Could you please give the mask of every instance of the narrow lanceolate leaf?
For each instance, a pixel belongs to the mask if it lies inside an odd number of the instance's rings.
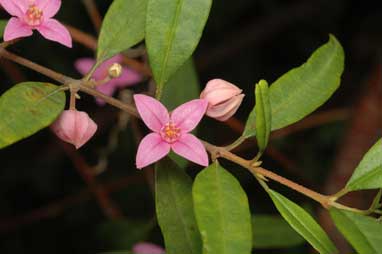
[[[210,11],[212,0],[148,0],[146,27],[146,41],[150,63],[152,68],[155,80],[157,84],[157,98],[160,98],[164,87],[170,76],[174,74],[178,68],[182,66],[187,59],[192,55],[200,39]]]
[[[186,102],[194,99],[199,97],[200,91],[199,81],[195,67],[194,62],[191,57],[169,80],[164,88],[163,97],[162,95],[161,101],[168,109],[173,110],[178,106]]]
[[[344,54],[343,49],[340,44],[334,36],[330,35],[329,41],[314,52],[305,64],[291,70],[282,76],[270,86],[269,94],[272,112],[272,130],[276,130],[294,123],[305,117],[327,101],[340,85],[341,76],[344,68]],[[248,137],[256,135],[255,120],[256,111],[254,109],[249,116],[243,136]]]
[[[252,217],[253,235],[253,248],[264,249],[287,248],[303,244],[305,241],[282,217],[273,215],[257,215],[257,214]]]
[[[267,146],[271,129],[271,106],[269,98],[269,91],[268,84],[265,80],[261,80],[256,86],[255,92],[256,100],[255,113],[256,111],[256,137],[260,152],[264,151]]]
[[[238,254],[247,254],[251,253],[252,243],[251,219],[247,196],[237,180],[216,162],[198,174],[195,180],[193,188],[193,196],[195,213],[199,229],[201,233],[203,242],[203,254]]]
[[[49,83],[29,82],[25,82],[16,85],[4,93],[0,98],[0,148],[3,148],[31,135],[51,124],[63,110],[65,105],[65,96],[64,92],[55,92],[58,87]]]
[[[8,20],[0,20],[0,38],[2,38],[4,33],[5,28],[8,22]]]
[[[355,170],[351,178],[347,184],[346,188],[351,191],[356,190],[367,189],[371,189],[382,188],[382,139],[380,139],[366,154],[363,158],[360,163]]]
[[[382,254],[382,222],[377,220],[377,219],[353,213],[352,212],[334,209],[330,209],[330,214],[335,223],[336,226],[345,237],[359,254]]]
[[[156,190],[156,209],[158,222],[163,234],[165,242],[167,254],[177,254],[181,253],[200,254],[202,247],[201,241],[194,215],[192,199],[192,181],[189,176],[172,161],[169,159],[164,159],[157,164],[156,169],[156,176],[155,180]]]
[[[336,248],[325,232],[313,218],[302,208],[282,195],[272,190],[269,190],[269,194],[277,209],[286,221],[306,240],[321,254],[331,254],[338,253]]]
[[[147,0],[114,0],[106,14],[100,33],[97,52],[97,59],[99,63],[135,45],[144,39],[146,11],[147,5]]]

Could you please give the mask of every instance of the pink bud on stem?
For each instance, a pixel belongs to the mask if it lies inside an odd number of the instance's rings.
[[[207,100],[209,104],[207,110],[206,115],[217,120],[221,121],[225,121],[235,114],[237,110],[240,106],[245,95],[243,94],[241,89],[234,85],[224,80],[220,79],[213,79],[207,83],[206,87],[201,93],[200,98]]]
[[[84,145],[95,133],[97,129],[96,123],[89,117],[87,113],[75,110],[64,110],[59,117],[51,126],[52,131],[62,140],[72,144],[78,149]]]

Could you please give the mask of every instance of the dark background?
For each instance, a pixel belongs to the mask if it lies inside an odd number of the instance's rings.
[[[205,119],[198,135],[218,145],[227,144],[236,138],[254,104],[253,92],[255,84],[261,79],[266,79],[271,83],[288,70],[303,63],[315,49],[327,41],[329,32],[334,34],[344,47],[346,56],[345,71],[340,88],[330,100],[311,117],[301,123],[277,132],[264,158],[264,166],[320,192],[332,194],[343,186],[362,156],[382,133],[381,111],[382,107],[381,82],[382,9],[379,1],[334,0],[328,1],[235,0],[231,1],[214,1],[211,14],[201,41],[195,53],[195,60],[202,87],[211,78],[222,78],[236,84],[243,89],[246,95],[244,102],[235,119],[225,124]],[[163,245],[160,231],[155,222],[154,204],[151,189],[152,170],[137,171],[133,165],[136,143],[131,134],[131,128],[120,130],[118,146],[110,155],[107,170],[95,178],[90,176],[98,162],[100,152],[107,143],[111,132],[115,129],[118,111],[110,107],[99,108],[91,98],[84,95],[79,107],[89,112],[99,125],[100,129],[92,140],[78,152],[61,143],[47,129],[0,152],[0,254],[35,253],[95,253],[112,249],[128,249],[132,242],[145,239]],[[93,55],[92,51],[76,43],[71,50],[44,39],[36,33],[12,47],[12,51],[70,76],[80,77],[73,67],[73,63],[77,58]],[[253,213],[276,213],[270,201],[252,178],[244,171],[223,163],[237,176],[248,194]],[[95,35],[95,30],[81,1],[65,0],[57,18],[88,33]],[[40,75],[1,59],[0,66],[0,93],[4,92],[14,84],[23,80],[50,81]],[[330,225],[330,221],[316,204],[291,191],[272,183],[273,188],[278,189],[294,200],[307,206],[317,217],[334,239],[344,254],[349,250],[343,240]],[[344,201],[359,207],[366,207],[371,193],[363,193]],[[288,250],[260,251],[255,253],[312,253],[311,248],[307,245]],[[244,144],[238,153],[248,158],[256,153],[256,144],[253,140]],[[98,0],[99,11],[104,14],[111,1]],[[189,171],[193,177],[199,171],[200,167],[190,166]],[[7,13],[1,12],[2,18],[8,18]]]

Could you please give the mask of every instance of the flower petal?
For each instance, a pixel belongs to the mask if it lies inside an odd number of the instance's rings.
[[[0,3],[5,10],[10,14],[13,16],[20,17],[20,18],[24,16],[24,14],[28,8],[28,5],[25,0],[0,0]]]
[[[49,19],[45,21],[44,22],[44,23],[36,28],[41,34],[41,35],[47,39],[58,42],[59,43],[70,48],[72,47],[72,39],[70,34],[68,30],[60,23],[57,20],[53,19]]]
[[[245,95],[244,94],[240,94],[223,103],[218,105],[208,107],[206,114],[208,116],[220,121],[225,121],[227,120],[234,115],[240,106],[242,102]]]
[[[208,82],[205,88],[200,95],[201,100],[202,99],[206,99],[209,103],[211,105],[216,105],[225,101],[228,100],[234,96],[239,95],[242,91],[242,90],[233,84],[224,80],[220,79],[213,79]]]
[[[77,60],[76,60],[74,64],[75,67],[80,74],[85,75],[88,73],[96,62],[94,59],[90,58],[81,58]]]
[[[100,64],[100,65],[96,70],[93,75],[93,78],[97,81],[105,79],[108,75],[108,71],[111,66],[115,63],[119,63],[122,62],[123,56],[119,54],[107,60]]]
[[[200,121],[204,115],[206,111],[208,104],[209,103],[205,100],[201,99],[196,99],[183,104],[176,108],[171,114],[171,119],[175,125],[180,128],[182,132],[188,132],[194,129]]]
[[[117,85],[115,81],[113,80],[101,85],[100,85],[96,87],[96,90],[109,96],[112,96],[117,88]],[[99,106],[103,106],[105,105],[105,101],[99,98],[96,98],[96,102]]]
[[[171,147],[175,153],[193,162],[203,166],[208,166],[208,156],[207,152],[205,148],[199,139],[198,139],[193,135],[188,133],[184,133],[178,141],[171,145]]]
[[[78,149],[84,145],[95,133],[97,129],[97,126],[95,122],[89,117],[87,113],[83,112],[77,111],[75,124],[75,128],[76,132],[74,136],[74,140],[73,144],[75,145],[76,149]]]
[[[141,242],[134,245],[132,249],[132,252],[136,254],[164,254],[165,252],[165,250],[159,246],[154,244],[145,242]]]
[[[115,79],[116,84],[117,82],[118,87],[122,88],[136,84],[142,81],[142,76],[138,73],[135,71],[128,68],[123,68],[123,69],[122,73],[120,77]]]
[[[134,100],[138,111],[144,122],[151,130],[155,132],[159,132],[163,126],[169,122],[169,114],[166,108],[157,100],[151,97],[142,94],[134,95]]]
[[[27,25],[20,20],[20,19],[14,17],[10,19],[5,28],[4,35],[4,41],[9,41],[17,38],[31,36],[33,33],[32,29]]]
[[[136,157],[136,165],[138,169],[142,169],[142,168],[147,166],[159,160],[168,154],[170,150],[170,145],[162,140],[162,139],[159,134],[155,133],[151,133],[146,136],[143,139],[140,143],[138,149]]]
[[[39,9],[43,11],[44,18],[50,18],[57,14],[61,6],[61,0],[36,0],[35,3]]]
[[[66,110],[61,113],[59,117],[50,127],[55,134],[62,140],[69,143],[72,143],[73,132],[75,128],[75,120],[76,122],[75,112],[72,110]]]

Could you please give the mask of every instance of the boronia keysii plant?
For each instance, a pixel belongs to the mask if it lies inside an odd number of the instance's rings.
[[[199,93],[192,56],[200,40],[212,7],[212,0],[112,0],[101,26],[94,58],[79,57],[74,66],[84,77],[77,79],[38,64],[21,56],[23,49],[18,47],[19,56],[12,52],[14,46],[37,30],[43,37],[32,36],[36,40],[47,39],[71,48],[75,30],[71,35],[61,22],[53,18],[60,9],[61,0],[1,0],[0,4],[9,15],[0,47],[0,56],[39,73],[51,79],[52,83],[29,81],[16,84],[0,96],[0,148],[5,149],[49,126],[58,139],[71,144],[77,149],[83,148],[97,133],[97,123],[77,102],[86,94],[95,97],[98,106],[110,105],[120,110],[133,122],[139,120],[132,128],[137,141],[135,160],[136,174],[153,171],[156,215],[154,224],[158,223],[163,234],[165,254],[248,254],[263,248],[283,248],[307,242],[317,253],[328,254],[338,253],[336,244],[308,210],[272,188],[275,182],[311,199],[326,209],[338,229],[359,254],[382,253],[381,190],[367,210],[341,202],[340,198],[352,192],[370,189],[382,189],[382,139],[377,140],[360,162],[346,185],[336,193],[323,194],[310,189],[267,168],[267,161],[262,159],[272,132],[298,122],[324,104],[340,86],[344,65],[344,50],[335,35],[329,34],[329,40],[313,52],[306,62],[280,76],[276,81],[254,80],[253,93],[255,104],[249,115],[243,132],[237,140],[226,146],[211,144],[195,131],[197,127],[204,124],[204,117],[224,123],[235,115],[246,97],[239,85],[220,78],[212,79]],[[232,171],[248,172],[260,185],[281,216],[253,214],[252,207],[256,207],[256,199],[249,198]],[[122,253],[164,253],[162,248],[149,243],[140,243]],[[258,149],[250,159],[241,157],[235,152],[245,141],[257,144]],[[187,164],[182,157],[200,169],[195,178],[191,177],[186,170]],[[113,98],[117,90],[128,88],[128,98]],[[66,108],[66,95],[70,104]],[[77,36],[75,42],[82,42]]]

